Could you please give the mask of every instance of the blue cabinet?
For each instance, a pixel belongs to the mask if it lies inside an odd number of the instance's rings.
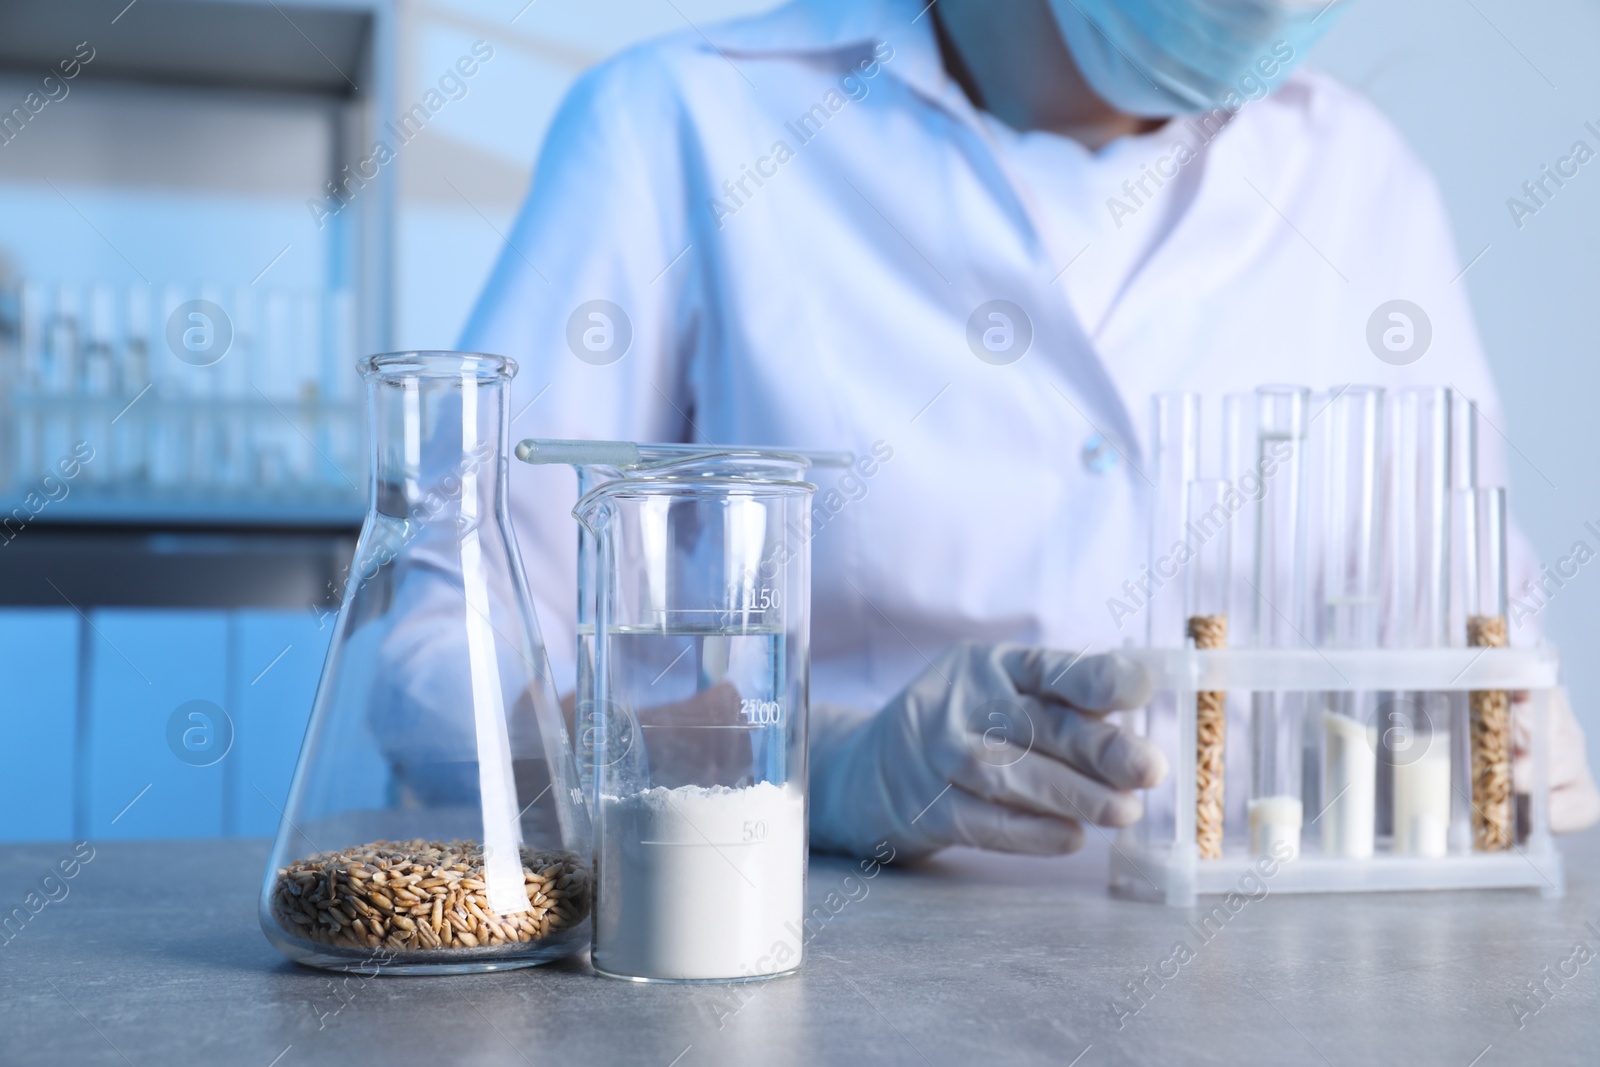
[[[238,612],[232,620],[235,670],[230,681],[230,708],[237,734],[229,784],[231,792],[229,835],[270,837],[276,830],[306,727],[334,621],[331,613],[320,620],[310,612],[292,613]]]
[[[235,738],[227,708],[228,616],[221,612],[174,610],[100,609],[89,612],[86,642],[88,707],[81,817],[84,832],[90,839],[196,837],[218,836],[224,832],[225,767]]]
[[[0,609],[0,676],[8,697],[0,709],[0,841],[238,836],[270,836],[276,830],[332,631],[332,615],[320,620],[310,612],[93,609]]]
[[[0,679],[6,694],[0,713],[4,729],[0,749],[0,841],[59,840],[72,836],[78,735],[79,647],[79,615],[71,609],[0,609]]]

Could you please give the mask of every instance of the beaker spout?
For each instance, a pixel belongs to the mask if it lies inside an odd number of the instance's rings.
[[[613,512],[610,501],[617,482],[602,484],[580,498],[572,510],[573,517],[597,540],[602,537],[605,528],[611,520]]]

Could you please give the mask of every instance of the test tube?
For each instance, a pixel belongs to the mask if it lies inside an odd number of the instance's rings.
[[[293,403],[292,413],[298,424],[314,428],[315,442],[302,431],[287,439],[291,450],[291,482],[297,487],[311,484],[332,482],[343,484],[344,476],[323,458],[331,449],[326,426],[318,418],[320,396],[317,391],[317,363],[323,350],[322,306],[319,296],[313,293],[298,293],[292,300],[292,343],[288,385]]]
[[[292,374],[292,306],[289,296],[279,291],[269,291],[259,304],[260,356],[252,381],[253,391],[279,404],[293,397]],[[288,437],[292,432],[272,404],[257,399],[257,427],[255,454],[257,483],[280,492],[285,484],[292,481],[292,447]]]
[[[1231,482],[1245,500],[1253,502],[1259,497],[1262,487],[1256,464],[1259,458],[1255,430],[1256,398],[1253,392],[1225,394],[1222,404],[1222,440],[1220,477]],[[1253,576],[1248,565],[1235,567],[1229,603],[1234,644],[1249,644],[1252,639],[1254,592],[1251,583]],[[1254,559],[1254,529],[1251,521],[1236,521],[1233,525],[1231,539],[1231,559],[1242,562]]]
[[[47,319],[47,296],[43,288],[36,283],[23,282],[20,296],[20,339],[18,377],[14,384],[13,401],[19,408],[16,417],[16,452],[12,474],[14,482],[23,482],[35,476],[44,464],[43,430],[39,399],[44,387],[44,332]]]
[[[1452,432],[1451,485],[1455,493],[1452,555],[1460,561],[1451,569],[1450,618],[1448,629],[1453,644],[1466,633],[1468,615],[1475,609],[1476,599],[1472,584],[1476,577],[1473,523],[1473,499],[1462,491],[1474,489],[1478,484],[1478,432],[1480,419],[1476,402],[1455,390],[1452,396]],[[1466,730],[1466,702],[1462,698],[1457,725]],[[1470,823],[1470,814],[1466,805],[1461,805],[1460,815],[1463,827]],[[1466,733],[1461,731],[1457,744],[1465,752]],[[1460,764],[1461,774],[1466,775],[1467,759],[1463,758]]]
[[[237,357],[237,351],[230,356],[223,356],[221,361],[200,366],[184,366],[183,373],[185,393],[186,427],[182,445],[186,487],[191,491],[198,487],[217,489],[226,484],[227,435],[228,419],[217,402],[225,397],[224,376],[231,365],[228,359]],[[198,289],[198,298],[221,307],[225,299],[220,289],[209,282]],[[230,314],[228,327],[219,322],[210,325],[214,345],[223,331],[233,332]],[[217,353],[213,348],[204,358],[213,360]]]
[[[14,392],[25,387],[20,377],[22,318],[20,302],[20,287],[10,284],[0,273],[0,379],[10,384],[7,395],[0,403],[0,410],[4,410],[9,418],[0,417],[0,494],[8,493],[16,477],[15,456],[16,443],[12,437],[12,427],[16,425],[20,406]]]
[[[1452,484],[1459,488],[1471,488],[1477,486],[1478,472],[1478,409],[1475,401],[1458,392],[1452,392]]]
[[[1324,549],[1320,635],[1324,646],[1332,648],[1369,648],[1377,645],[1379,608],[1377,563],[1379,523],[1379,489],[1383,390],[1372,386],[1349,385],[1336,390],[1325,411],[1323,470]],[[1348,858],[1367,858],[1373,854],[1376,823],[1376,699],[1372,692],[1331,692],[1323,694],[1321,799],[1322,845],[1324,854]]]
[[[77,396],[81,380],[79,368],[83,344],[84,318],[79,289],[69,282],[57,286],[54,312],[48,321],[44,336],[45,340],[46,415],[43,422],[42,459],[47,469],[70,452],[77,435],[79,405]]]
[[[114,454],[111,460],[119,486],[146,484],[151,478],[150,442],[144,414],[150,405],[132,403],[151,383],[150,350],[151,314],[149,289],[143,286],[133,286],[127,291],[125,328],[118,368],[120,414],[113,425]]]
[[[1202,479],[1189,483],[1187,527],[1194,555],[1187,567],[1187,633],[1197,649],[1226,648],[1228,633],[1228,606],[1232,583],[1231,532],[1233,516],[1243,505],[1231,482],[1223,479]],[[1200,859],[1221,858],[1223,849],[1225,803],[1226,691],[1200,691],[1196,698],[1196,811],[1195,836]]]
[[[1147,629],[1149,647],[1180,647],[1185,630],[1183,585],[1177,579],[1179,564],[1174,561],[1175,547],[1186,540],[1187,494],[1190,483],[1198,476],[1200,395],[1190,392],[1157,393],[1153,398],[1153,445],[1155,493],[1149,549],[1149,566],[1145,577],[1149,590]]]
[[[1450,491],[1453,465],[1452,436],[1453,393],[1445,387],[1402,388],[1396,398],[1394,424],[1395,543],[1390,600],[1393,616],[1386,628],[1386,645],[1412,649],[1443,647],[1449,643],[1450,593]],[[1392,695],[1385,703],[1379,730],[1380,761],[1389,779],[1394,852],[1435,858],[1446,855],[1452,821],[1450,703],[1447,693],[1409,692]]]
[[[1450,525],[1449,518],[1452,465],[1452,391],[1444,387],[1403,388],[1398,395],[1398,421],[1396,441],[1397,529],[1399,536],[1399,646],[1412,648],[1431,648],[1448,646]]]
[[[254,395],[251,385],[252,369],[257,362],[258,329],[256,311],[256,290],[247,284],[236,287],[227,308],[232,328],[232,348],[215,369],[219,374],[217,388],[230,417],[220,434],[225,447],[219,463],[218,477],[232,490],[246,493],[253,489],[254,454],[253,429],[250,420],[233,417]]]
[[[90,290],[86,339],[83,347],[81,391],[87,396],[99,399],[108,397],[113,393],[115,373],[116,291],[108,285],[96,284]]]
[[[1293,648],[1301,641],[1304,575],[1303,481],[1309,391],[1303,387],[1271,385],[1257,389],[1258,466],[1265,487],[1257,508],[1254,629],[1258,647]],[[1248,810],[1252,854],[1290,859],[1299,856],[1303,808],[1300,788],[1303,693],[1275,691],[1252,694],[1252,786]]]
[[[1502,851],[1512,847],[1515,834],[1510,694],[1502,690],[1474,690],[1468,695],[1473,846],[1480,851]],[[1506,570],[1506,491],[1502,488],[1474,488],[1463,492],[1471,555],[1464,561],[1467,575],[1467,644],[1473,647],[1504,647],[1508,644]]]
[[[151,396],[141,406],[149,442],[151,482],[165,492],[184,485],[188,478],[186,464],[190,420],[187,405],[187,382],[183,372],[189,368],[169,350],[165,332],[174,315],[190,295],[177,285],[165,285],[153,307],[152,326],[149,339],[153,357],[150,361],[153,388]]]
[[[357,329],[357,309],[353,292],[339,289],[329,297],[329,348],[322,370],[324,390],[332,406],[323,418],[334,429],[332,458],[336,466],[345,471],[360,470],[363,444],[359,405],[354,404],[360,380],[354,369],[360,345]]]
[[[1153,395],[1149,475],[1155,487],[1151,506],[1147,564],[1132,584],[1143,598],[1131,601],[1145,615],[1146,639],[1150,647],[1172,649],[1183,647],[1186,626],[1183,570],[1188,551],[1177,548],[1186,541],[1188,484],[1198,476],[1200,401],[1196,393],[1172,392]],[[1188,847],[1193,838],[1186,825],[1194,804],[1179,795],[1177,776],[1171,776],[1143,795],[1147,815],[1133,830],[1150,841],[1167,840]],[[1144,708],[1126,717],[1131,729],[1165,751],[1182,753],[1193,747],[1187,732],[1187,718],[1178,716],[1175,694],[1158,691]]]

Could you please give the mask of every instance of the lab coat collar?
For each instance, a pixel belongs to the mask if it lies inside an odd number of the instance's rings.
[[[794,0],[772,11],[707,27],[703,33],[713,47],[730,56],[828,55],[870,52],[880,40],[894,48],[893,72],[912,88],[934,100],[942,100],[951,90],[959,91],[943,70],[932,22],[931,4],[920,0]]]
[[[887,69],[914,91],[951,115],[969,133],[967,149],[980,169],[992,172],[996,193],[1011,199],[1043,266],[1064,261],[1052,250],[1025,191],[1006,166],[991,133],[964,92],[945,71],[933,23],[932,3],[925,0],[794,0],[774,11],[705,28],[704,38],[735,65],[739,56],[803,56],[852,58],[871,53],[878,41],[889,43],[894,57]],[[1089,407],[1100,414],[1105,433],[1127,457],[1135,473],[1143,459],[1140,438],[1128,406],[1091,341],[1052,282],[1050,295],[1036,304],[1040,313],[1054,319],[1062,358],[1075,364],[1074,376]]]

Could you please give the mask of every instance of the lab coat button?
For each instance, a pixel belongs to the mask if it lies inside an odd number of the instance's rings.
[[[1120,458],[1119,453],[1109,440],[1099,433],[1093,433],[1084,441],[1081,454],[1084,467],[1093,474],[1104,475],[1116,469]]]

